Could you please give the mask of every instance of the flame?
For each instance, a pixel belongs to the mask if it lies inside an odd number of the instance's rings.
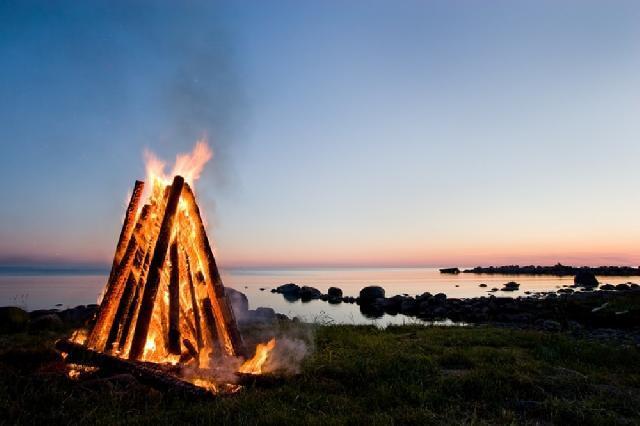
[[[143,200],[155,198],[158,191],[171,184],[173,177],[177,175],[182,176],[189,185],[193,188],[195,181],[199,179],[203,169],[206,164],[213,156],[213,152],[208,143],[207,138],[203,138],[197,141],[193,149],[190,153],[177,154],[173,168],[169,174],[165,173],[166,162],[160,158],[149,149],[145,149],[144,154],[147,186],[143,195]]]
[[[269,342],[265,343],[258,344],[256,348],[256,353],[254,357],[244,362],[239,368],[238,372],[242,373],[251,374],[262,374],[262,369],[264,365],[267,360],[269,355],[276,345],[276,341],[273,337]]]

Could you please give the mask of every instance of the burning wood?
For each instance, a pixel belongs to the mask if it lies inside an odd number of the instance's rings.
[[[137,181],[128,206],[114,257],[113,265],[95,322],[86,339],[75,338],[73,342],[61,343],[58,348],[66,352],[83,353],[86,362],[127,371],[142,364],[190,366],[201,371],[213,371],[221,365],[235,365],[233,372],[256,375],[262,373],[262,366],[275,345],[275,340],[257,347],[255,357],[242,363],[247,352],[222,282],[193,190],[181,175],[175,174],[171,183],[160,173],[151,173],[147,188],[143,182]],[[196,382],[211,390],[206,378],[199,377]],[[146,204],[139,209],[143,191],[148,193]],[[199,172],[190,170],[185,173],[192,180]],[[182,160],[188,165],[199,162]]]

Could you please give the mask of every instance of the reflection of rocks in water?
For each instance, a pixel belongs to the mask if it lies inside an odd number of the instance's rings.
[[[385,314],[384,310],[382,306],[377,304],[360,304],[360,313],[367,318],[372,319],[376,319],[380,318]]]
[[[300,298],[299,293],[284,293],[282,294],[285,300],[291,303],[298,301]]]

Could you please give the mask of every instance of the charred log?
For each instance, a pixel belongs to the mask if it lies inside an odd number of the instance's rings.
[[[115,373],[127,373],[132,375],[137,378],[140,382],[164,392],[192,398],[209,398],[214,395],[207,390],[185,381],[166,372],[155,366],[140,362],[122,359],[96,351],[89,349],[84,346],[65,340],[58,340],[55,346],[59,351],[67,353],[66,361],[86,365],[95,366],[107,371]]]

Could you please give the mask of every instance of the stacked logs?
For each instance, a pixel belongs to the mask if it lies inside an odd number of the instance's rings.
[[[180,360],[191,359],[198,360],[201,353],[223,356],[246,356],[245,349],[217,267],[193,191],[181,176],[176,176],[172,184],[163,188],[155,188],[150,203],[138,208],[145,183],[136,181],[117,246],[112,268],[95,322],[85,344],[88,349],[132,360],[143,360],[153,321],[159,321],[166,354],[179,356]],[[168,306],[162,303],[166,292],[168,296]]]

